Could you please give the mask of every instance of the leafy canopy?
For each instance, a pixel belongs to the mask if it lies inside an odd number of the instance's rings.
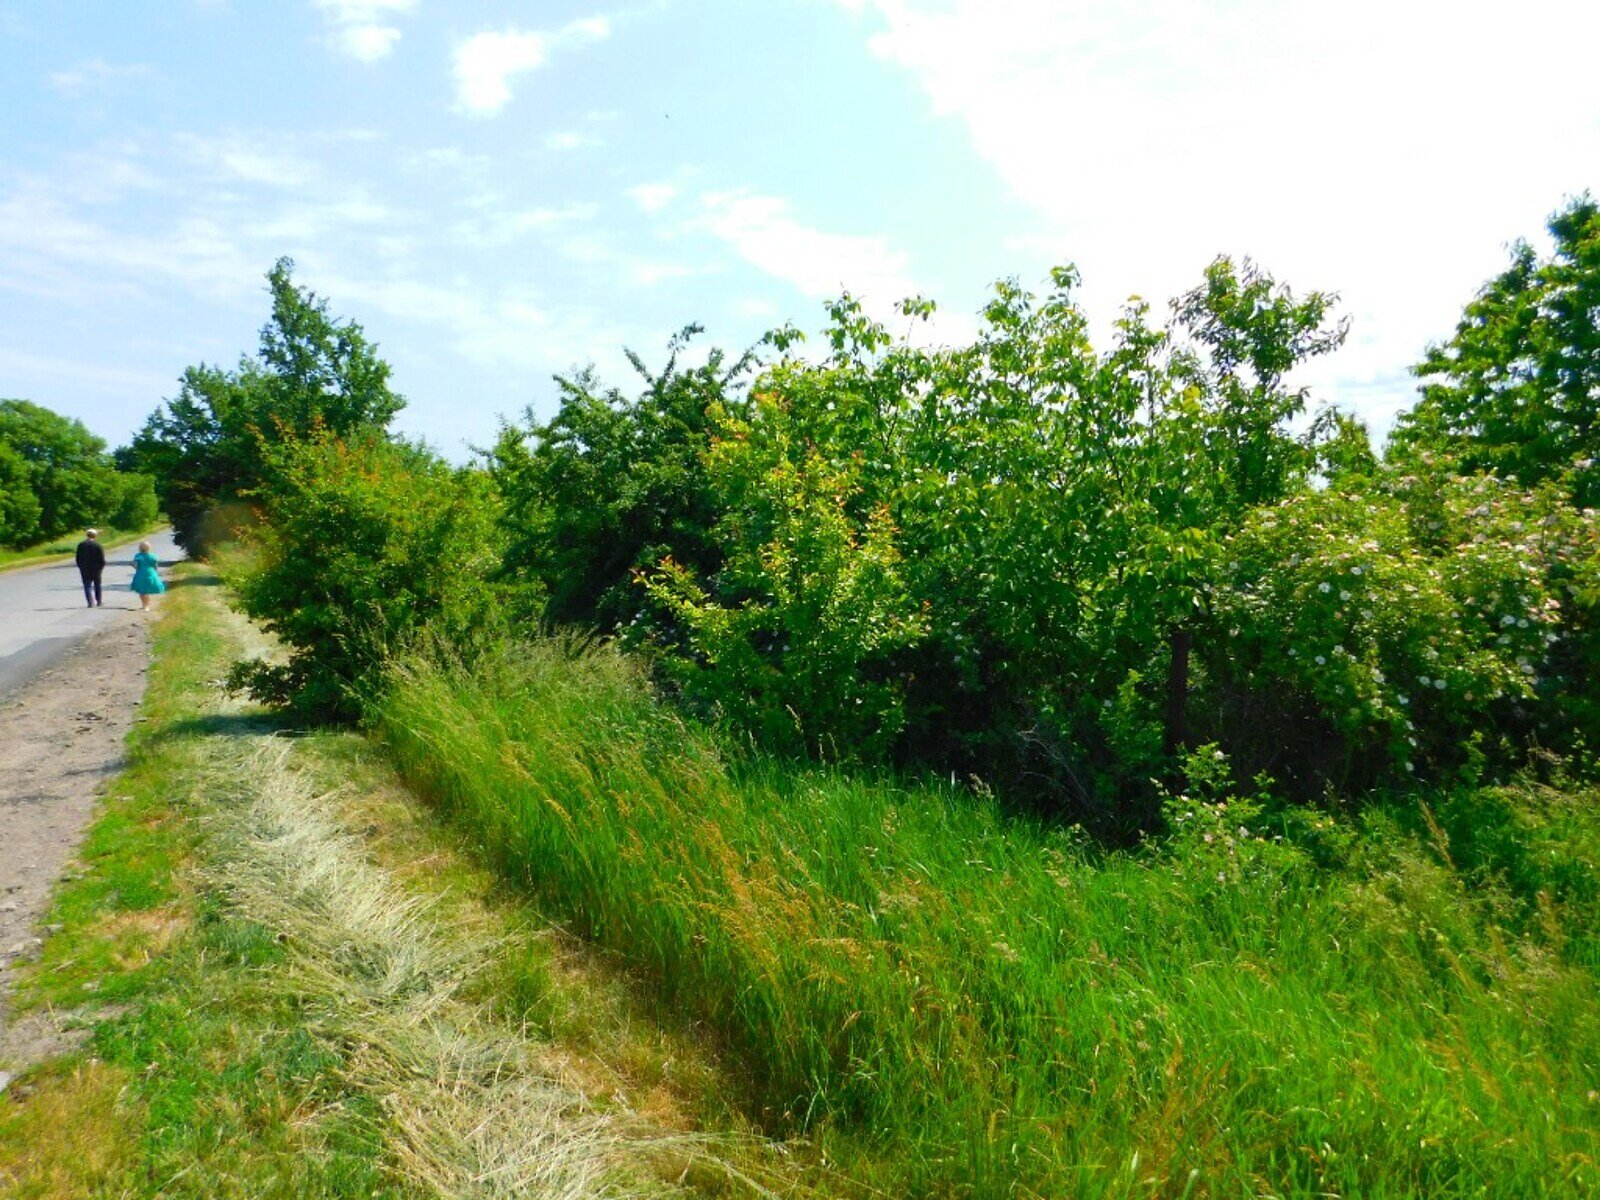
[[[386,428],[405,403],[389,386],[390,369],[357,323],[331,318],[326,301],[293,283],[293,261],[282,257],[267,274],[272,313],[261,331],[258,357],[244,357],[232,372],[203,364],[185,370],[178,395],[152,414],[128,451],[127,461],[161,481],[163,507],[175,523],[178,539],[191,553],[202,554],[238,517],[244,498],[264,480],[270,460],[269,448],[323,431],[339,437]]]
[[[1547,227],[1554,246],[1545,258],[1524,240],[1514,244],[1510,266],[1485,284],[1467,306],[1452,338],[1431,348],[1415,370],[1422,382],[1420,403],[1398,423],[1393,445],[1401,456],[1433,451],[1450,455],[1464,472],[1485,471],[1531,485],[1574,472],[1574,499],[1584,507],[1600,504],[1600,310],[1600,206],[1586,194],[1552,216]]]

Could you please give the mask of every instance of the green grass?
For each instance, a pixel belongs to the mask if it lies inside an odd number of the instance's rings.
[[[154,628],[156,662],[123,775],[115,783],[80,853],[84,869],[58,893],[50,922],[61,927],[16,995],[20,1009],[70,1012],[95,1028],[84,1051],[29,1073],[0,1101],[0,1191],[18,1198],[91,1195],[405,1197],[422,1193],[402,1180],[384,1143],[382,1114],[375,1100],[346,1081],[341,1056],[306,1034],[304,1007],[277,980],[283,947],[204,881],[200,813],[217,799],[202,789],[219,782],[210,714],[218,698],[214,682],[237,649],[200,588],[174,588],[170,610]]]
[[[71,557],[77,545],[82,539],[82,530],[29,547],[19,548],[0,548],[0,571],[20,567],[38,565],[47,562]],[[101,543],[108,548],[148,536],[167,527],[164,521],[145,529],[120,530],[107,528],[99,530]]]
[[[1314,814],[1283,819],[1290,840],[1197,838],[1185,850],[1097,854],[1065,834],[1006,817],[990,801],[954,790],[724,758],[711,739],[655,705],[634,668],[609,650],[577,654],[548,643],[514,647],[469,669],[414,660],[398,672],[379,725],[406,777],[446,808],[501,873],[649,976],[664,1003],[695,1013],[717,1030],[753,1077],[752,1114],[771,1132],[807,1131],[843,1172],[891,1194],[993,1196],[1581,1196],[1600,1189],[1600,1016],[1594,967],[1596,806],[1592,795],[1562,803],[1554,822],[1502,796],[1504,846],[1481,845],[1457,863],[1449,823],[1472,829],[1472,813],[1450,809],[1431,829],[1415,804],[1339,819]]]
[[[83,1050],[26,1072],[0,1099],[0,1195],[11,1196],[243,1197],[590,1196],[766,1196],[756,1177],[795,1197],[813,1194],[794,1168],[717,1103],[723,1078],[688,1030],[653,1026],[629,997],[624,974],[507,897],[493,874],[454,849],[454,839],[399,783],[381,752],[353,733],[288,731],[219,688],[228,662],[268,647],[242,620],[224,612],[216,587],[175,587],[155,629],[155,663],[126,771],[115,783],[82,851],[83,868],[57,895],[43,955],[17,996],[24,1011],[53,1011],[93,1030]]]

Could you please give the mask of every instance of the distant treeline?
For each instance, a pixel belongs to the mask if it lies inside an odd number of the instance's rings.
[[[0,546],[24,548],[92,525],[131,531],[146,528],[156,520],[158,509],[152,478],[136,471],[119,470],[104,441],[90,433],[82,423],[22,399],[0,400]]]
[[[379,688],[390,653],[422,632],[469,657],[478,645],[564,626],[615,639],[650,660],[657,683],[689,710],[777,753],[979,778],[1007,795],[1121,832],[1159,824],[1159,795],[1194,746],[1218,745],[1238,775],[1295,798],[1520,768],[1539,749],[1584,756],[1600,739],[1600,331],[1600,210],[1585,196],[1552,217],[1549,257],[1523,246],[1467,307],[1456,333],[1416,367],[1422,394],[1380,457],[1355,417],[1311,407],[1294,369],[1339,347],[1346,330],[1329,293],[1295,294],[1251,263],[1219,259],[1162,314],[1131,301],[1105,347],[1094,346],[1071,268],[1056,270],[1042,296],[1000,282],[971,344],[932,350],[892,335],[847,295],[833,305],[818,349],[786,327],[737,360],[716,352],[681,366],[687,330],[631,396],[585,372],[561,379],[555,415],[506,424],[495,446],[465,469],[386,431],[402,404],[373,345],[276,264],[259,354],[229,370],[196,366],[135,441],[127,463],[155,477],[186,544],[244,528],[237,578],[242,604],[286,640],[288,665],[252,668],[260,692],[321,716],[356,716]],[[920,299],[903,306],[912,321],[933,309]]]

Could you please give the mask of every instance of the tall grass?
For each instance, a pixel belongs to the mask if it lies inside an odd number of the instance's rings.
[[[537,642],[463,668],[438,655],[400,665],[378,723],[407,777],[455,815],[502,871],[566,914],[577,928],[652,973],[666,1000],[697,1011],[747,1063],[768,1126],[809,1130],[894,1194],[997,1196],[1252,1195],[1429,1196],[1587,1195],[1600,1186],[1600,1012],[1592,970],[1562,954],[1559,913],[1516,926],[1481,880],[1470,887],[1444,856],[1391,823],[1366,832],[1359,872],[1319,869],[1307,854],[1266,842],[1241,859],[1150,852],[1098,855],[962,791],[759,762],[729,762],[710,738],[656,704],[631,664],[614,652]]]

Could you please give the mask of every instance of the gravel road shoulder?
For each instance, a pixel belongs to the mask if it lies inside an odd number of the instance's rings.
[[[16,691],[0,696],[0,1076],[61,1050],[61,1036],[48,1021],[7,1022],[7,1007],[13,964],[36,954],[51,887],[70,867],[106,782],[123,766],[125,741],[144,691],[149,658],[148,617],[141,613],[106,610],[103,630],[82,639],[48,669]]]

